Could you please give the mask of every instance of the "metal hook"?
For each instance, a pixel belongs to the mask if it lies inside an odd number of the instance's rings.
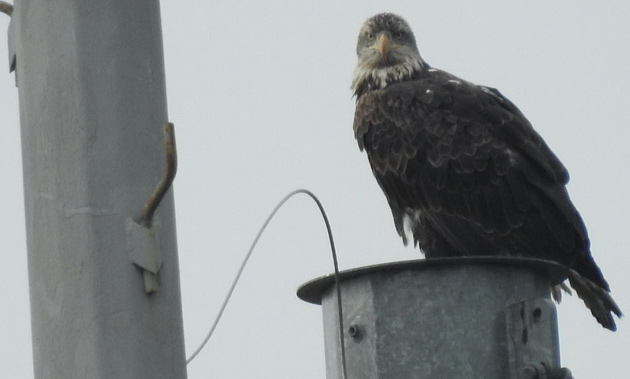
[[[140,220],[137,222],[131,219],[127,220],[126,226],[128,253],[131,261],[142,270],[144,281],[145,293],[150,294],[157,291],[159,287],[159,273],[161,266],[161,257],[157,240],[152,227],[154,213],[172,184],[177,170],[177,160],[174,133],[174,126],[171,122],[164,125],[164,142],[166,153],[166,169],[164,174],[145,203]]]
[[[158,183],[150,196],[146,202],[139,223],[147,228],[151,228],[155,211],[166,193],[171,186],[175,177],[177,169],[177,154],[176,149],[173,123],[168,123],[164,125],[164,142],[166,154],[166,169],[164,175]]]

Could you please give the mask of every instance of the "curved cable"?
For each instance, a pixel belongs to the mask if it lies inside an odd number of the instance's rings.
[[[217,326],[222,316],[245,267],[251,256],[254,249],[263,233],[272,219],[278,211],[289,199],[297,194],[304,193],[314,200],[318,207],[324,220],[326,226],[332,254],[337,297],[337,302],[339,314],[339,330],[341,346],[342,369],[343,379],[347,379],[346,367],[345,348],[342,305],[341,298],[341,292],[339,282],[339,274],[338,261],[331,227],[326,213],[321,203],[315,194],[308,190],[304,189],[298,189],[291,192],[282,199],[276,206],[267,218],[255,238],[242,262],[236,275],[216,317],[207,335],[201,344],[190,357],[185,361],[188,365],[200,352],[205,346],[211,337]]]

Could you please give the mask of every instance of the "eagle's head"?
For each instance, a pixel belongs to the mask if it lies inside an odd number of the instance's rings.
[[[354,73],[352,87],[357,98],[369,90],[383,88],[392,83],[412,78],[426,66],[419,53],[413,32],[406,21],[400,16],[389,13],[380,13],[366,20],[359,33],[357,47],[358,63]]]

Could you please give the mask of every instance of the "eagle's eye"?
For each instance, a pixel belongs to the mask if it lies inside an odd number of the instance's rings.
[[[403,37],[403,32],[399,31],[398,31],[394,33],[394,38],[398,39],[402,37]]]
[[[374,39],[374,34],[372,33],[368,33],[367,32],[366,37],[370,40]]]

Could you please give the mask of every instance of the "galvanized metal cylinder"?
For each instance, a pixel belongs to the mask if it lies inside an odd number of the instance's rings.
[[[489,258],[466,258],[415,261],[368,267],[344,272],[340,276],[347,379],[393,378],[470,378],[499,379],[523,377],[527,365],[533,362],[543,362],[546,366],[560,367],[555,306],[550,300],[550,286],[563,279],[562,267],[537,260]],[[304,300],[322,304],[325,331],[327,379],[343,379],[337,294],[332,275],[309,282],[301,287],[297,294]]]

